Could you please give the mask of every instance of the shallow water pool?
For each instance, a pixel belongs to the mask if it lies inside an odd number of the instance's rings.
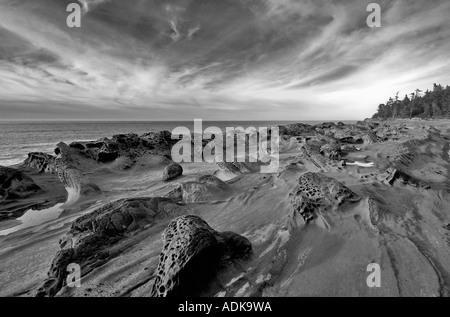
[[[41,210],[35,210],[29,209],[22,217],[15,219],[21,222],[19,225],[0,231],[0,236],[4,236],[18,231],[24,229],[40,225],[50,221],[56,219],[60,216],[64,209],[61,207],[65,204],[61,203],[50,208]]]

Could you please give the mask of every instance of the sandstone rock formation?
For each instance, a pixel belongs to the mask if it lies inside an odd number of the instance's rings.
[[[251,255],[252,251],[251,243],[246,238],[231,232],[220,233],[211,228],[207,223],[197,216],[190,215],[180,217],[172,221],[162,235],[164,247],[160,255],[159,263],[156,271],[157,275],[152,292],[152,296],[157,297],[195,296],[201,293],[204,288],[220,269],[227,266],[235,261],[246,259]]]
[[[179,164],[175,163],[171,163],[171,164],[165,167],[163,171],[162,181],[169,181],[177,178],[183,174],[183,169]]]
[[[430,187],[428,184],[413,177],[395,168],[389,168],[386,172],[386,176],[384,180],[385,184],[393,185],[395,181],[399,181],[404,184],[407,185],[420,188],[429,189]]]
[[[318,170],[322,170],[327,168],[326,167],[330,165],[331,160],[327,157],[321,154],[321,149],[320,145],[308,142],[308,143],[302,146],[301,150],[303,158],[312,163]]]
[[[229,196],[232,192],[231,188],[228,184],[216,177],[212,175],[205,175],[198,178],[194,181],[186,182],[181,183],[177,188],[169,193],[167,197],[178,200],[182,201],[185,203],[192,203],[224,199]]]
[[[35,152],[31,152],[33,153],[29,153],[27,158],[24,162],[23,164],[25,167],[29,167],[34,169],[37,170],[42,173],[44,172],[54,174],[56,174],[55,157],[51,155],[45,153]]]
[[[298,137],[301,136],[306,137],[315,135],[316,131],[314,126],[306,124],[301,123],[297,123],[297,124],[288,125],[284,126],[280,126],[280,136]]]
[[[10,199],[18,199],[27,197],[31,195],[35,194],[41,190],[41,189],[30,177],[19,171],[15,169],[7,167],[0,166],[0,202]]]
[[[106,163],[114,161],[119,157],[126,157],[134,161],[145,154],[160,155],[165,156],[170,158],[171,154],[171,148],[179,140],[173,140],[170,131],[162,131],[160,132],[152,132],[144,134],[140,136],[134,133],[115,135],[110,138],[105,138],[91,142],[74,142],[70,144],[71,148],[77,149],[79,153],[100,163]]]
[[[280,128],[289,145],[280,155],[280,172],[275,174],[256,173],[255,165],[237,162],[219,163],[219,172],[206,162],[194,164],[179,184],[161,182],[162,169],[172,162],[168,155],[173,141],[167,133],[152,133],[145,135],[125,134],[93,142],[75,142],[70,145],[59,143],[54,156],[31,152],[25,165],[42,172],[57,173],[67,187],[96,192],[93,179],[105,189],[96,196],[66,210],[61,218],[10,237],[0,239],[5,245],[8,263],[0,260],[0,270],[5,272],[13,266],[18,268],[0,276],[0,294],[33,294],[45,271],[38,267],[43,256],[36,244],[54,245],[63,236],[44,285],[38,292],[39,296],[249,296],[424,296],[447,296],[450,291],[449,258],[449,183],[450,146],[447,128],[424,128],[364,121],[356,124],[330,123],[315,125],[298,124]],[[80,263],[83,278],[80,289],[64,288],[69,263]],[[382,269],[383,288],[366,287],[366,268],[369,263],[378,263]],[[134,198],[105,203],[123,197],[147,197],[150,191],[165,198]],[[79,216],[66,235],[65,219]],[[26,235],[24,251],[16,248],[16,240]],[[34,172],[33,177],[47,190],[39,177],[48,177]],[[173,177],[181,176],[181,170],[175,167]],[[192,173],[195,168],[201,176],[195,179]],[[51,248],[42,248],[43,252],[54,254]],[[253,253],[252,261],[240,262]],[[232,231],[219,233],[219,228]],[[11,288],[12,281],[20,286]]]
[[[307,141],[319,137],[327,136],[337,141],[342,143],[342,145],[351,144],[361,144],[366,146],[382,142],[389,141],[398,140],[401,136],[406,134],[408,129],[405,125],[395,126],[384,124],[382,125],[377,122],[368,120],[363,122],[358,122],[355,124],[346,124],[340,123],[336,124],[332,123],[323,123],[318,125],[298,124],[289,125],[280,127],[280,133],[286,140],[286,137],[295,137],[299,140],[303,140]],[[331,143],[327,141],[326,143]]]
[[[75,263],[81,266],[83,277],[95,268],[107,262],[110,258],[118,255],[119,251],[112,249],[118,242],[127,240],[132,234],[146,229],[161,221],[186,212],[185,208],[171,199],[155,197],[157,198],[141,198],[123,199],[107,204],[96,210],[77,219],[72,225],[70,230],[60,241],[60,249],[52,262],[47,279],[44,284],[37,292],[36,296],[55,296],[66,283],[67,267],[70,263]]]
[[[306,224],[316,219],[321,211],[322,212],[335,209],[340,205],[346,202],[352,202],[359,201],[361,198],[335,179],[328,177],[318,173],[308,172],[299,177],[298,184],[290,194],[291,199],[291,203],[294,209],[293,219],[294,223],[297,222],[297,214],[301,216]]]
[[[93,163],[108,163],[120,158],[125,158],[129,160],[132,167],[142,156],[148,155],[161,156],[170,158],[172,146],[179,140],[173,139],[171,133],[167,131],[152,132],[139,136],[133,133],[116,135],[110,138],[104,138],[96,141],[78,142],[72,142],[69,146],[61,142],[56,147],[55,154],[63,159],[64,164],[72,165],[83,170],[82,165],[85,163],[93,165]],[[54,156],[43,153],[30,153],[24,162],[24,166],[33,168],[43,172],[57,173]]]
[[[332,160],[340,160],[341,158],[341,146],[336,142],[331,142],[324,145],[320,148],[320,153],[326,157],[327,157]]]
[[[35,169],[41,172],[46,172],[57,175],[66,188],[69,194],[68,201],[71,200],[77,199],[78,196],[99,192],[100,188],[95,184],[86,179],[83,174],[83,163],[80,159],[67,144],[61,142],[56,146],[55,151],[56,157],[43,153],[30,153],[25,161],[24,160],[23,166]]]
[[[100,188],[95,184],[91,182],[85,177],[80,169],[82,166],[75,155],[73,155],[71,148],[62,142],[56,146],[55,152],[58,156],[55,160],[56,172],[60,180],[66,188],[69,194],[68,203],[71,203],[77,200],[79,196],[100,192]]]

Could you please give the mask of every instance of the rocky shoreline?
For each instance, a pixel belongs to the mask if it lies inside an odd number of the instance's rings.
[[[0,259],[0,283],[5,286],[0,292],[2,296],[244,296],[447,296],[450,292],[450,121],[408,121],[386,122],[366,120],[355,124],[325,123],[317,125],[296,124],[280,127],[280,168],[276,174],[260,174],[252,163],[173,163],[170,150],[176,142],[168,131],[138,135],[130,133],[88,142],[58,143],[54,154],[30,153],[24,163],[13,168],[0,167]],[[43,209],[64,202],[62,215],[48,223],[3,236],[1,230],[15,225],[18,218],[31,208]],[[377,262],[382,268],[383,288],[369,288],[366,284],[366,266]],[[67,286],[67,267],[71,262],[81,266],[82,285],[79,289]]]

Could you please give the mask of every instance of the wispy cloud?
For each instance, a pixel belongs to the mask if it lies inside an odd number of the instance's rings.
[[[450,18],[450,2],[445,0],[384,0],[379,2],[383,10],[381,29],[369,29],[366,24],[368,1],[354,0],[341,1],[283,0],[159,1],[79,0],[83,8],[82,29],[70,29],[65,25],[69,0],[4,0],[0,6],[0,118],[47,117],[89,118],[190,119],[194,117],[209,119],[357,119],[370,116],[380,103],[399,90],[406,93],[417,88],[430,88],[434,82],[449,83]]]
[[[109,1],[107,0],[78,0],[78,2],[82,4],[82,6],[84,13],[88,13],[89,11],[89,10],[93,9],[97,6],[106,1]]]

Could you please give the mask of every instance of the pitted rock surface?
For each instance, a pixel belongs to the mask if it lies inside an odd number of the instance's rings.
[[[113,250],[118,242],[127,240],[133,234],[146,229],[161,221],[178,215],[187,212],[187,208],[175,202],[171,199],[155,197],[157,198],[144,198],[122,199],[108,204],[96,210],[77,219],[72,225],[70,230],[60,241],[60,249],[52,262],[47,279],[44,284],[37,292],[37,296],[54,296],[65,286],[67,273],[67,264],[76,263],[81,266],[83,277],[95,268],[102,265],[119,253]]]
[[[307,224],[317,218],[317,211],[321,210],[322,211],[334,208],[348,201],[352,201],[352,202],[360,200],[360,197],[355,194],[341,183],[334,179],[318,173],[307,172],[300,177],[297,185],[290,195],[291,197],[291,203],[294,208],[294,214],[299,213]]]
[[[215,275],[217,271],[238,260],[248,259],[252,252],[252,245],[246,238],[231,232],[219,233],[213,229],[203,220],[196,216],[190,215],[180,217],[172,221],[162,235],[164,245],[156,272],[157,274],[151,295],[155,297],[165,297],[194,296],[200,294],[202,290]]]
[[[105,138],[91,142],[74,142],[70,144],[70,147],[76,150],[82,155],[87,158],[89,158],[101,163],[106,163],[111,162],[120,157],[126,157],[133,161],[135,161],[144,155],[149,154],[170,157],[171,155],[171,148],[179,140],[173,140],[170,131],[162,131],[160,132],[152,132],[144,134],[140,136],[134,133],[114,135],[112,138]]]

